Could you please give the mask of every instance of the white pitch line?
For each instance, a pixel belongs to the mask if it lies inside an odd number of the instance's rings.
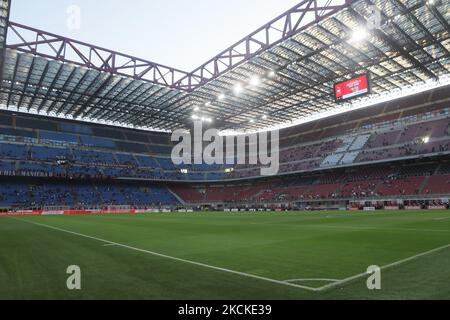
[[[321,228],[338,229],[344,229],[361,231],[368,230],[373,230],[396,231],[403,231],[426,232],[449,233],[450,233],[450,230],[438,229],[431,229],[409,228],[390,228],[363,226],[357,226],[335,225],[337,226],[329,225],[299,225],[297,227]]]
[[[341,280],[335,279],[329,279],[315,278],[311,278],[309,279],[297,279],[285,280],[285,282],[303,282],[310,281],[327,282],[337,282]]]
[[[450,219],[450,217],[444,217],[442,218],[434,218],[433,220],[439,221],[444,220]]]
[[[219,267],[184,259],[166,255],[138,248],[103,239],[75,232],[52,226],[22,219],[11,217],[13,219],[27,223],[32,224],[83,237],[114,245],[136,251],[145,253],[164,258],[172,260],[216,270],[265,281],[273,283],[302,289],[315,292],[321,292],[339,286],[368,275],[366,272],[355,275],[332,283],[318,288],[309,287],[307,286],[294,284],[289,282],[277,280],[255,275]],[[449,248],[450,244],[427,251],[392,263],[379,268],[383,270],[400,265],[404,263],[412,261],[424,256]]]
[[[381,270],[384,270],[412,261],[424,256],[429,255],[436,252],[441,251],[450,247],[450,244],[444,246],[427,251],[398,261],[392,263],[384,266],[380,267]],[[365,272],[366,273],[361,273],[330,284],[317,288],[317,291],[324,291],[350,282],[355,280],[369,275]]]
[[[115,244],[107,244],[109,243],[102,245],[103,247],[116,246]]]
[[[343,225],[333,225],[301,224],[302,221],[298,221],[298,224],[293,223],[269,223],[271,222],[249,223],[252,225],[264,225],[279,226],[283,226],[297,228],[321,228],[343,230],[354,230],[359,231],[370,230],[374,230],[393,231],[391,232],[400,231],[425,232],[434,233],[432,232],[441,233],[450,233],[450,230],[438,229],[431,229],[409,228],[394,228],[374,227],[362,225],[351,226]]]
[[[310,287],[286,282],[255,275],[228,269],[205,264],[203,263],[193,261],[175,257],[159,253],[130,246],[107,240],[79,233],[48,225],[12,217],[10,218],[27,223],[47,228],[90,239],[125,248],[139,252],[150,254],[155,256],[189,264],[224,272],[238,275],[250,278],[252,278],[280,285],[293,287],[302,289],[310,291],[318,291],[318,289]]]

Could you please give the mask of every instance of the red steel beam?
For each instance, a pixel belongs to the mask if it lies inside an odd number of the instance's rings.
[[[347,7],[358,0],[332,0],[327,3],[330,5],[317,6],[317,0],[302,0],[300,3],[236,43],[193,71],[189,76],[180,79],[180,83],[188,81],[189,86],[195,89],[202,86],[212,80],[253,58],[262,52],[275,46],[315,24]],[[193,79],[197,82],[192,83]]]
[[[86,67],[113,74],[150,82],[175,89],[190,92],[204,85],[228,71],[253,58],[260,53],[273,47],[298,33],[349,6],[353,2],[359,0],[329,0],[326,5],[318,6],[317,0],[302,0],[300,3],[236,43],[190,73],[142,59],[61,36],[13,22],[8,22],[8,31],[11,35],[15,35],[19,42],[15,43],[7,43],[6,47],[21,52]]]
[[[184,71],[125,54],[54,34],[10,21],[8,24],[8,29],[9,35],[6,47],[13,50],[67,63],[73,64],[131,78],[150,82],[175,89],[189,90],[180,79],[189,75],[189,73]],[[11,43],[13,36],[18,39],[16,43]]]

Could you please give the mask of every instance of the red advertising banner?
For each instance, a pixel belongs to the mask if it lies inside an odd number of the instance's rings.
[[[124,209],[122,210],[74,210],[54,211],[56,210],[48,211],[37,210],[33,211],[19,211],[15,212],[13,211],[0,213],[0,216],[16,216],[39,215],[75,215],[98,214],[133,214],[137,211],[133,209]]]

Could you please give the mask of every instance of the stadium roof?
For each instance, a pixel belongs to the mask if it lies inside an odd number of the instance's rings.
[[[0,104],[6,109],[110,124],[164,130],[191,126],[193,116],[212,123],[218,129],[258,129],[289,123],[296,119],[305,119],[322,112],[339,108],[334,99],[333,84],[368,71],[371,75],[373,95],[377,96],[409,86],[438,80],[450,74],[450,1],[433,0],[304,0],[296,6],[235,44],[192,72],[187,72],[63,37],[12,22],[7,22],[9,9],[7,0],[0,0],[2,7],[0,25],[0,40],[7,34],[6,48],[3,40],[0,49],[4,55],[0,97]],[[380,13],[380,24],[371,30],[366,27],[373,16],[374,5]]]

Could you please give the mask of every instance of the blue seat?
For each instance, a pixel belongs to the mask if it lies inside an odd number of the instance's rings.
[[[74,144],[78,144],[79,142],[78,136],[72,134],[55,132],[41,131],[40,132],[40,141],[44,140],[57,141],[69,143]]]

